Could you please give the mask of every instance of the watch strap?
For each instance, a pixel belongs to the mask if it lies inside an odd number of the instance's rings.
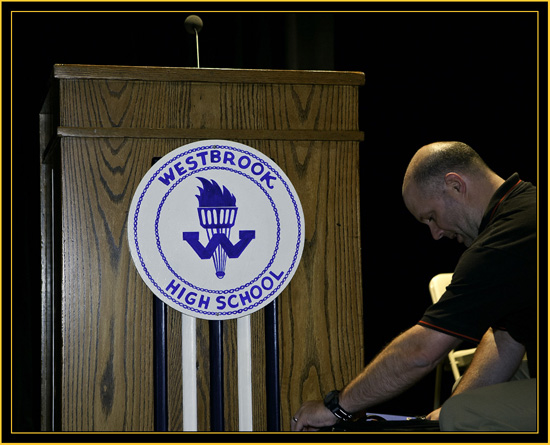
[[[342,408],[339,404],[339,398],[338,400],[339,390],[333,390],[326,395],[324,399],[324,403],[327,408],[339,419],[343,421],[348,421],[352,419],[353,415]]]

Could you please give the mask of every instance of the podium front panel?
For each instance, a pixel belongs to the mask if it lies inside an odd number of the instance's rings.
[[[305,244],[301,262],[290,284],[278,298],[281,430],[290,430],[290,418],[304,400],[320,398],[333,388],[341,388],[364,367],[361,267],[359,173],[358,89],[361,78],[357,73],[328,73],[324,81],[316,74],[312,76],[317,83],[290,83],[310,78],[291,72],[248,72],[223,70],[223,79],[217,70],[127,68],[63,66],[55,79],[59,89],[59,106],[49,113],[58,114],[57,136],[43,144],[48,167],[43,170],[43,182],[53,177],[52,203],[44,197],[44,209],[53,209],[52,229],[42,235],[53,243],[53,253],[44,252],[44,262],[54,265],[52,292],[43,292],[46,303],[58,309],[53,317],[54,375],[43,370],[56,389],[52,422],[64,431],[153,431],[153,297],[132,263],[126,232],[129,206],[139,182],[151,166],[152,159],[193,141],[223,137],[255,148],[275,161],[290,179],[300,197],[305,217]],[[168,307],[167,326],[169,431],[182,431],[182,405],[181,314]],[[264,313],[259,311],[251,315],[253,370],[253,431],[266,431],[266,398]],[[223,322],[225,431],[238,431],[236,319]],[[210,431],[208,335],[207,320],[197,320],[197,359],[198,431]]]

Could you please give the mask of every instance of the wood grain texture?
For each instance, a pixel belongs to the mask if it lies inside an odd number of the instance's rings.
[[[305,217],[305,243],[302,259],[293,280],[279,297],[280,340],[281,414],[283,431],[290,429],[290,418],[304,400],[315,398],[348,382],[363,366],[363,339],[361,262],[359,223],[359,141],[353,140],[277,139],[277,134],[287,131],[327,132],[357,132],[357,87],[348,85],[271,83],[232,83],[69,78],[60,77],[60,125],[67,129],[102,129],[105,134],[67,133],[61,137],[61,188],[55,192],[62,209],[62,283],[60,299],[62,303],[61,374],[62,426],[64,431],[149,431],[153,430],[152,295],[133,266],[127,241],[127,220],[130,203],[140,180],[150,168],[152,157],[160,156],[197,139],[182,137],[186,130],[229,130],[233,140],[254,147],[275,161],[289,177],[301,200]],[[168,340],[169,430],[182,431],[181,344],[181,315],[168,309]],[[266,430],[264,317],[261,310],[252,316],[254,430]],[[225,390],[225,422],[227,431],[238,430],[236,320],[224,322]],[[207,432],[209,428],[209,346],[208,321],[197,319],[198,430]],[[168,129],[167,137],[145,137],[147,131],[155,131]],[[146,132],[127,136],[124,129]]]
[[[150,292],[139,278],[130,258],[126,234],[126,221],[128,209],[137,183],[146,171],[146,164],[137,160],[143,153],[134,149],[128,140],[106,140],[100,141],[66,138],[61,147],[63,178],[62,188],[63,248],[62,306],[63,332],[63,429],[69,431],[115,431],[152,429],[152,304]]]
[[[305,244],[301,262],[289,286],[279,297],[281,343],[280,358],[282,415],[283,429],[289,431],[291,416],[304,401],[319,398],[332,389],[341,388],[363,368],[362,286],[361,281],[358,168],[358,146],[353,143],[296,143],[248,141],[253,146],[261,149],[283,168],[296,189],[303,207],[305,222]]]
[[[182,345],[191,341],[187,338],[182,338],[182,314],[168,306],[167,309],[167,366],[169,371],[167,376],[168,398],[168,431],[183,431],[183,425],[182,410],[183,402],[182,360]]]
[[[108,79],[148,81],[203,82],[228,83],[257,83],[298,84],[363,85],[365,81],[365,75],[361,72],[310,71],[287,70],[263,70],[211,68],[158,67],[118,66],[86,65],[71,65],[59,64],[54,66],[54,77],[59,78],[72,79],[76,78],[97,79]]]
[[[62,80],[60,90],[61,102],[68,104],[61,111],[60,122],[61,127],[92,128],[188,129],[267,130],[302,130],[335,131],[358,130],[358,112],[349,109],[358,102],[357,88],[352,86],[310,85],[283,85],[187,83],[161,82],[151,83],[111,80],[71,80]]]

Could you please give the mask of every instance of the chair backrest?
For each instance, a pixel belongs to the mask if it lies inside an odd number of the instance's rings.
[[[447,286],[449,285],[452,279],[453,273],[442,273],[433,277],[430,282],[429,285],[430,294],[432,299],[432,302],[435,303],[438,301],[445,291]]]

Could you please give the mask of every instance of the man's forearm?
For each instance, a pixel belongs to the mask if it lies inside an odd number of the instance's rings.
[[[340,396],[340,405],[349,412],[356,412],[389,399],[401,393],[410,387],[431,371],[437,364],[459,341],[450,336],[419,326],[415,326],[396,338],[349,384],[345,387]]]
[[[490,385],[504,382],[509,380],[517,369],[525,352],[525,348],[519,343],[514,340],[507,332],[489,329],[482,339],[478,347],[471,363],[453,394],[455,395],[468,390]]]
[[[416,325],[396,338],[349,384],[342,391],[339,396],[339,406],[349,412],[357,412],[382,402],[401,393],[408,388],[434,368],[439,361],[452,349],[461,342],[456,338],[431,329]],[[336,420],[335,415],[324,405],[322,400],[305,402],[295,414],[293,418],[292,431],[313,431],[325,426],[333,425]]]

